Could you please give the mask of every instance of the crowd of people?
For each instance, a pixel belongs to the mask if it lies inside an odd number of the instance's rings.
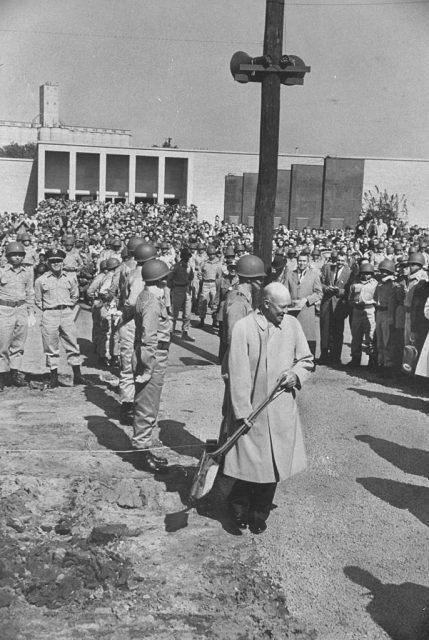
[[[41,332],[49,377],[48,387],[57,388],[60,340],[65,349],[75,385],[85,385],[76,333],[76,310],[80,301],[89,305],[93,318],[92,341],[99,367],[119,371],[120,423],[133,426],[133,446],[140,451],[147,471],[164,471],[169,461],[155,454],[152,446],[172,334],[187,343],[196,341],[191,329],[191,313],[198,315],[200,327],[219,334],[219,361],[225,381],[225,396],[220,441],[225,440],[246,417],[275,378],[282,389],[292,393],[286,403],[294,403],[294,391],[315,367],[318,315],[320,319],[320,365],[341,366],[345,323],[348,319],[352,336],[350,368],[366,365],[386,378],[405,372],[428,376],[429,284],[428,280],[429,238],[426,230],[363,213],[354,228],[289,230],[284,224],[274,230],[271,264],[267,267],[253,252],[253,228],[216,219],[213,223],[199,220],[196,206],[84,202],[50,200],[40,203],[34,215],[0,214],[0,391],[8,384],[21,387],[28,384],[21,365],[28,328],[36,323],[35,309],[41,312]],[[296,450],[277,446],[273,455],[267,443],[276,441],[274,425],[282,419],[274,411],[270,435],[258,454],[251,438],[241,439],[225,458],[224,472],[237,480],[229,499],[237,527],[249,527],[256,533],[263,532],[278,479],[292,474],[306,465],[298,418],[288,426]],[[258,368],[261,358],[268,363],[264,373]]]

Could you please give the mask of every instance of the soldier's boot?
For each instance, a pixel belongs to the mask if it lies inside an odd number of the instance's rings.
[[[58,374],[58,370],[56,369],[51,369],[50,372],[50,379],[48,384],[48,388],[53,389],[53,388],[57,388],[59,385]]]
[[[0,392],[2,392],[4,390],[6,374],[5,372],[0,372]]]
[[[131,426],[133,423],[133,402],[123,402],[120,407],[120,414],[119,418],[122,425]]]
[[[73,374],[73,384],[74,386],[83,385],[87,385],[88,383],[86,379],[82,376],[80,368],[80,365],[74,365],[72,366]]]
[[[20,371],[15,369],[11,369],[11,377],[12,385],[16,387],[26,387],[27,383],[25,379],[25,375],[21,372]]]
[[[205,324],[205,318],[203,317],[200,318],[199,328],[204,328]]]
[[[188,333],[187,331],[183,331],[181,336],[182,340],[190,342],[195,342],[195,338]]]

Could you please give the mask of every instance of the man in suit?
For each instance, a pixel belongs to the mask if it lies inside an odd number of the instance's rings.
[[[285,283],[290,293],[292,300],[292,307],[289,311],[290,314],[295,316],[301,324],[311,352],[314,357],[316,346],[315,306],[322,298],[322,288],[320,278],[318,272],[310,267],[308,253],[302,252],[298,255],[297,267],[294,271],[288,272]]]
[[[347,290],[351,274],[350,268],[346,263],[346,254],[333,251],[329,262],[322,268],[321,281],[323,296],[321,302],[320,315],[321,355],[318,364],[341,364],[341,354],[343,342],[344,326],[345,319],[348,315]]]

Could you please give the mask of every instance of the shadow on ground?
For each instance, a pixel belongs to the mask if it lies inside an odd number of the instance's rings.
[[[364,478],[357,478],[357,482],[376,497],[381,499],[396,508],[408,511],[423,523],[424,525],[429,526],[429,488],[423,486],[404,483],[387,479],[369,477]]]
[[[371,600],[366,608],[374,622],[386,632],[392,640],[429,640],[429,587],[413,583],[391,584],[384,584],[368,571],[356,566],[346,566],[343,571],[349,580],[367,589]]]
[[[406,473],[421,476],[429,479],[429,451],[406,447],[384,439],[378,438],[368,435],[357,435],[355,440],[368,444],[371,449],[378,455],[397,467]]]
[[[385,403],[392,406],[397,406],[421,412],[426,414],[429,413],[429,402],[420,398],[411,398],[411,397],[398,394],[389,393],[360,389],[350,387],[347,389],[360,395],[371,399],[376,398]]]

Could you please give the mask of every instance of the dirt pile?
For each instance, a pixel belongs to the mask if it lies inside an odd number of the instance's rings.
[[[152,477],[134,478],[79,478],[57,481],[57,491],[51,491],[53,479],[28,478],[19,479],[8,478],[3,482],[0,503],[0,637],[4,640],[38,639],[106,638],[124,640],[144,637],[159,640],[176,639],[259,640],[266,638],[281,640],[291,637],[301,640],[312,640],[316,636],[290,617],[282,591],[269,575],[260,571],[254,541],[225,534],[219,542],[219,526],[212,514],[200,515],[189,509],[173,513],[166,513],[173,505],[168,488]],[[181,526],[170,526],[178,518]]]

